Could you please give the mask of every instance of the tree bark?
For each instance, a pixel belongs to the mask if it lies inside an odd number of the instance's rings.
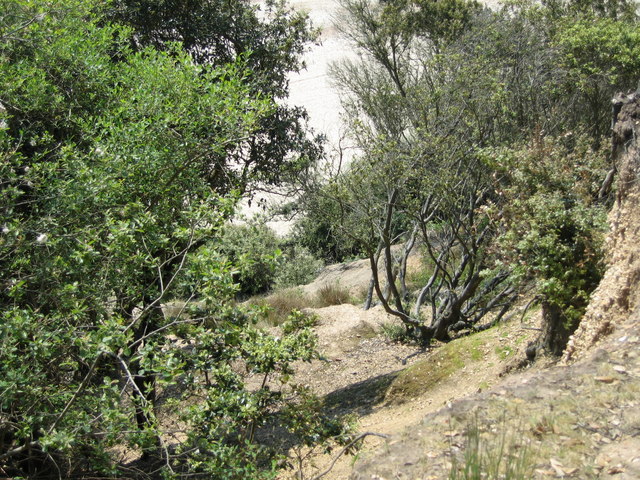
[[[545,350],[554,356],[558,356],[562,354],[571,334],[576,330],[578,323],[571,324],[564,316],[561,309],[558,305],[547,302],[542,302],[543,331],[537,342],[537,348]]]
[[[375,283],[373,274],[372,272],[372,277],[370,281],[368,289],[367,294],[363,308],[365,311],[371,308],[373,301],[373,297],[375,290]],[[375,260],[372,264],[377,265],[383,246],[382,242],[380,242],[376,251]],[[373,266],[370,268],[374,268]]]

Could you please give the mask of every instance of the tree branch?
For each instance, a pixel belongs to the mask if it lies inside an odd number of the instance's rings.
[[[354,445],[359,441],[368,436],[375,436],[387,439],[390,437],[388,435],[372,432],[366,432],[359,435],[354,439],[347,444],[334,458],[327,469],[321,473],[314,476],[309,480],[318,480],[328,474],[333,468],[338,459],[345,453]]]

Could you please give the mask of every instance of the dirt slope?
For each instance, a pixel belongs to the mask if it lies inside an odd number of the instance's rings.
[[[325,397],[325,405],[329,413],[357,417],[357,432],[373,432],[394,438],[402,434],[404,430],[420,423],[424,416],[436,411],[456,399],[490,388],[515,358],[523,358],[525,345],[537,333],[531,328],[539,323],[538,315],[532,315],[523,324],[519,314],[498,327],[424,351],[418,347],[391,342],[381,331],[383,325],[399,324],[379,306],[366,311],[359,306],[346,304],[307,310],[318,316],[317,332],[322,358],[309,364],[303,363],[297,366],[294,382],[311,387],[314,392]],[[334,283],[346,269],[354,280],[348,286],[358,289],[360,285],[355,279],[360,278],[362,283],[368,283],[368,266],[357,264],[344,268],[337,268],[325,272],[321,280],[307,287],[309,295],[326,283]],[[335,457],[312,452],[304,461],[303,478],[310,479],[325,469]],[[347,479],[351,473],[354,459],[343,455],[323,478],[329,480]],[[383,443],[380,437],[367,437],[361,453],[370,452]],[[280,479],[301,478],[297,468],[281,474]],[[291,449],[291,463],[297,466],[296,455],[309,455],[308,451]]]
[[[474,452],[473,441],[480,439],[475,452],[483,452],[495,459],[522,458],[525,464],[522,478],[601,478],[640,479],[640,340],[637,329],[640,318],[634,316],[618,328],[617,333],[575,365],[536,370],[511,376],[492,390],[455,401],[445,408],[425,417],[411,428],[391,438],[381,451],[368,455],[358,465],[350,478],[355,480],[428,479],[448,478],[454,461],[463,464],[465,453]],[[484,465],[483,470],[490,470],[490,466]]]

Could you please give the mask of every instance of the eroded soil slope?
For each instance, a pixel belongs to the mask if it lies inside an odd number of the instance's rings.
[[[428,479],[448,478],[454,462],[462,466],[468,453],[482,452],[490,458],[523,462],[523,478],[601,478],[640,479],[640,364],[638,326],[640,319],[636,316],[619,325],[614,335],[576,364],[526,372],[511,376],[492,390],[453,402],[445,408],[424,418],[421,422],[390,439],[381,451],[372,454],[358,464],[351,478],[355,480]]]
[[[311,387],[314,392],[324,397],[327,413],[338,415],[350,415],[357,419],[357,432],[373,432],[387,436],[392,439],[401,437],[406,429],[418,425],[425,416],[458,399],[489,388],[500,381],[500,376],[516,358],[523,358],[526,345],[536,333],[533,328],[540,322],[537,314],[531,314],[522,323],[520,312],[499,326],[472,336],[463,337],[446,344],[437,345],[427,350],[390,341],[381,330],[383,325],[393,325],[395,321],[380,306],[364,312],[359,306],[347,304],[308,310],[319,317],[315,330],[318,335],[321,359],[298,365],[294,382]],[[337,451],[329,455],[292,448],[290,454],[291,464],[296,467],[281,474],[280,479],[302,478],[310,479],[324,470],[332,463]],[[330,480],[347,479],[351,474],[354,458],[342,455],[323,478]],[[374,451],[384,442],[380,437],[371,436],[366,438],[359,455]],[[305,456],[301,473],[295,457],[301,455]]]

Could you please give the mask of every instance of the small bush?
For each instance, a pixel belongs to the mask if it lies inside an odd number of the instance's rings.
[[[351,304],[362,306],[365,302],[367,298],[369,290],[369,286],[367,284],[366,286],[362,286],[358,288],[355,292],[352,289],[352,295],[350,301]],[[374,301],[375,299],[375,292],[373,292]]]
[[[328,263],[340,263],[352,258],[362,258],[363,252],[360,245],[351,236],[345,235],[343,230],[337,226],[335,219],[340,217],[340,206],[329,190],[329,186],[325,185],[317,191],[306,192],[302,199],[300,205],[303,209],[305,214],[297,219],[293,229],[293,237],[297,243],[309,249],[314,255],[323,259]]]
[[[405,326],[397,323],[383,323],[381,327],[383,334],[391,341],[397,343],[411,343],[414,339],[409,335]]]
[[[280,241],[274,231],[265,224],[258,221],[237,225],[230,224],[225,227],[224,235],[219,250],[237,268],[233,279],[239,286],[239,294],[244,295],[254,295],[267,292],[274,282],[277,268],[280,261]]]
[[[294,246],[291,252],[282,256],[276,270],[274,281],[274,288],[277,290],[306,284],[314,280],[325,264],[320,260],[314,257],[306,247]]]

